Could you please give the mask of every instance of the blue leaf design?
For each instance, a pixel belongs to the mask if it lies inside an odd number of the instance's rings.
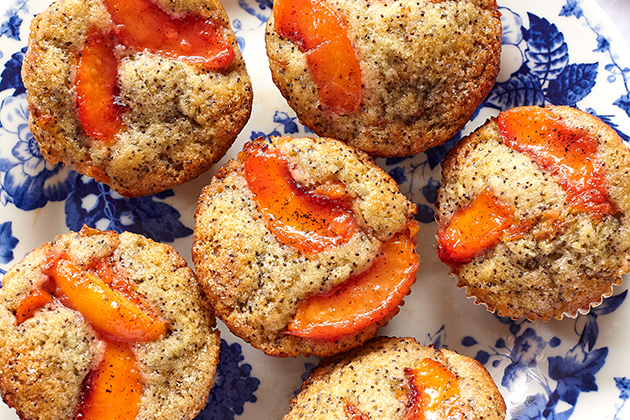
[[[0,263],[6,264],[12,261],[14,257],[13,250],[17,245],[19,241],[17,238],[12,235],[12,222],[11,221],[0,224]]]
[[[391,177],[400,185],[407,181],[407,179],[404,168],[400,167],[396,167],[394,168],[388,172]]]
[[[490,355],[485,351],[481,350],[476,354],[475,359],[480,363],[485,365],[488,361],[490,357]]]
[[[595,350],[591,352],[585,353],[582,346],[578,346],[568,353],[566,357],[558,356],[548,358],[549,364],[549,377],[557,381],[558,383],[557,391],[561,400],[573,405],[577,403],[577,398],[580,392],[586,392],[595,391],[598,389],[595,379],[595,375],[602,367],[608,354],[608,348],[606,347]]]
[[[591,309],[590,314],[603,315],[609,314],[618,309],[625,300],[627,296],[628,290],[624,290],[622,293],[607,298],[603,300],[602,304],[596,307]]]
[[[241,52],[245,50],[246,42],[245,38],[241,36],[237,36],[237,40],[238,46],[241,51]]]
[[[421,205],[417,205],[417,214],[415,217],[416,220],[422,223],[428,224],[435,221],[434,212],[433,208],[423,204],[419,204]]]
[[[283,125],[285,134],[290,134],[294,133],[299,132],[298,126],[295,122],[295,118],[293,118],[288,114],[286,112],[276,111],[273,118],[273,122],[279,123]]]
[[[4,35],[10,38],[15,40],[20,41],[20,27],[23,21],[17,14],[12,14],[14,15],[10,16],[8,21],[3,22],[0,25],[0,36]]]
[[[496,83],[485,101],[485,105],[495,108],[502,111],[519,106],[530,105],[537,105],[541,106],[545,104],[545,95],[542,89],[540,79],[534,74],[528,72],[524,73],[518,72],[505,82],[500,83]]]
[[[421,189],[422,194],[426,200],[430,203],[436,203],[438,196],[437,190],[441,185],[440,181],[434,180],[431,176],[428,181],[427,185],[423,186]]]
[[[623,95],[614,102],[612,103],[617,106],[626,112],[626,113],[630,118],[630,94],[627,94]]]
[[[478,344],[477,340],[470,336],[466,336],[462,338],[461,343],[463,346],[468,347]]]
[[[547,91],[547,99],[555,105],[574,105],[587,96],[595,85],[598,72],[598,63],[590,64],[571,64],[565,67],[564,69],[555,80],[550,81]]]
[[[593,349],[598,337],[599,329],[597,321],[597,316],[592,313],[586,314],[586,322],[582,333],[580,337],[579,344],[587,347],[589,351]]]
[[[558,347],[561,343],[561,339],[557,337],[552,337],[548,344],[552,348]]]
[[[245,403],[258,401],[255,394],[260,384],[260,380],[251,376],[251,366],[246,363],[240,363],[244,360],[241,347],[237,342],[230,345],[221,338],[219,362],[213,388],[210,393],[206,406],[196,418],[196,420],[234,420],[235,416],[243,413]]]
[[[500,348],[507,348],[507,346],[504,339],[502,338],[500,338],[496,341],[495,346],[495,347]]]
[[[539,17],[531,13],[528,13],[530,23],[530,27],[527,33],[527,47],[525,51],[526,63],[532,73],[536,75],[540,79],[544,81],[556,78],[569,62],[568,48],[563,35],[558,29],[555,24],[551,24],[548,20]]]
[[[390,165],[394,165],[402,162],[410,158],[408,157],[391,157],[386,159],[385,165],[390,166]]]
[[[16,96],[25,92],[26,91],[21,78],[21,69],[23,60],[27,47],[23,47],[19,52],[12,54],[11,58],[5,64],[5,68],[0,75],[0,91],[8,89],[16,89],[12,96]]]
[[[85,182],[79,177],[74,191],[65,202],[66,224],[70,230],[78,231],[85,223],[89,226],[103,230],[109,229],[117,232],[128,231],[148,237],[158,242],[172,242],[177,238],[188,236],[192,234],[192,230],[181,223],[180,214],[174,207],[155,199],[162,199],[175,195],[171,190],[148,197],[142,197],[126,199],[111,192],[108,186],[98,183],[91,179]]]
[[[443,144],[434,147],[426,151],[427,159],[430,168],[433,169],[439,165],[445,157],[449,150],[453,148],[456,143],[461,139],[461,131],[457,133]]]

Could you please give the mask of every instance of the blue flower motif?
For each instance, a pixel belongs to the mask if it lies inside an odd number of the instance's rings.
[[[219,361],[214,386],[210,393],[207,405],[195,419],[200,420],[233,420],[235,416],[243,413],[245,403],[250,402],[254,403],[258,400],[255,395],[260,383],[258,379],[251,376],[251,366],[246,363],[241,363],[244,359],[240,345],[236,343],[229,345],[223,339],[221,340]]]
[[[14,257],[13,250],[19,241],[17,238],[12,235],[12,223],[11,221],[0,224],[0,263],[6,264],[12,261]],[[6,272],[4,270],[0,269],[0,274],[5,274]]]
[[[23,19],[16,15],[18,14],[12,14],[8,20],[1,23],[0,26],[0,36],[8,36],[6,37],[20,41],[20,36],[19,32]]]
[[[0,188],[0,199],[4,205],[9,201],[22,210],[31,210],[42,207],[49,201],[60,201],[66,198],[76,178],[76,173],[64,168],[60,165],[52,166],[43,159],[36,142],[28,128],[28,111],[25,99],[25,94],[5,98],[0,107],[0,123],[3,130],[0,130],[0,160],[0,172],[5,172]],[[6,149],[11,148],[10,152]]]
[[[579,19],[583,16],[583,11],[579,4],[578,0],[567,0],[566,4],[562,8],[559,14],[561,16],[574,16]]]
[[[401,167],[395,167],[387,173],[389,173],[389,174],[399,185],[404,183],[407,181],[407,177],[405,171],[405,169]]]
[[[273,122],[279,123],[283,125],[285,134],[291,134],[299,132],[299,128],[295,121],[297,117],[290,117],[286,112],[276,111],[273,118]]]
[[[20,95],[26,91],[21,78],[21,69],[23,60],[27,47],[23,47],[21,50],[13,54],[9,60],[5,64],[4,69],[0,75],[0,91],[10,89],[14,89],[13,96]]]
[[[84,176],[77,179],[73,193],[68,198],[65,204],[66,224],[70,230],[78,231],[85,224],[91,227],[103,230],[113,230],[117,232],[128,231],[146,236],[158,242],[172,242],[177,238],[186,237],[192,234],[192,230],[181,223],[180,214],[174,207],[157,200],[170,197],[175,194],[170,190],[151,196],[126,199],[110,189],[107,185],[99,183],[90,178]]]
[[[539,393],[534,395],[528,395],[523,403],[517,403],[510,412],[511,420],[529,420],[547,418],[543,414],[545,410],[547,401],[544,395]]]
[[[630,398],[630,379],[629,379],[625,377],[615,377],[614,379],[616,383],[616,387],[621,391],[619,398],[623,400],[626,400]]]
[[[521,335],[516,338],[513,349],[511,351],[509,356],[511,363],[505,368],[502,383],[508,390],[512,391],[518,383],[529,381],[528,371],[537,366],[537,358],[542,352],[547,343],[539,336],[533,328],[527,328]]]
[[[608,39],[602,35],[598,35],[597,38],[597,42],[598,46],[597,47],[594,51],[599,52],[605,52],[609,50],[610,48],[610,43]]]
[[[254,0],[258,3],[257,8],[251,5],[251,0],[238,0],[238,3],[241,8],[249,14],[255,17],[261,21],[261,23],[265,23],[269,18],[270,14],[273,4],[272,0]],[[264,13],[260,13],[258,10],[264,11]]]
[[[430,203],[436,203],[438,196],[437,192],[440,186],[441,186],[441,182],[433,179],[434,178],[430,177],[427,184],[423,186],[421,190],[422,194],[426,200]]]

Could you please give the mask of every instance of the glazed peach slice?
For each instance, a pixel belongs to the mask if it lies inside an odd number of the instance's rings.
[[[290,172],[287,158],[279,151],[270,149],[260,142],[246,144],[244,167],[247,184],[254,197],[258,209],[265,219],[268,228],[281,243],[292,246],[304,254],[313,254],[347,242],[358,228],[353,213],[346,208],[348,201],[344,198],[334,199],[329,195],[319,195],[303,189],[294,180]],[[332,187],[330,192],[325,193],[342,195]]]
[[[383,243],[380,253],[376,256],[371,266],[363,273],[340,284],[327,293],[311,295],[300,304],[294,317],[288,325],[287,334],[313,339],[333,340],[348,335],[354,334],[385,319],[395,311],[409,291],[416,278],[416,274],[419,264],[413,240],[418,228],[417,224],[414,220],[409,228],[399,233],[390,241]]]
[[[455,375],[442,364],[434,360],[426,358],[412,368],[404,368],[405,375],[409,382],[410,390],[406,397],[407,403],[407,411],[404,420],[445,419],[456,420],[465,420],[466,416],[462,409],[459,384]]]
[[[363,92],[360,66],[348,34],[347,24],[332,7],[320,0],[275,0],[273,10],[275,29],[278,33],[300,46],[305,53],[311,76],[317,88],[320,101],[324,108],[334,113],[341,114],[350,114],[358,108],[362,100]]]
[[[78,115],[84,130],[90,136],[108,142],[113,141],[122,124],[122,114],[124,107],[118,104],[116,99],[119,95],[118,82],[118,61],[114,54],[114,44],[111,38],[96,31],[91,31],[83,48],[77,63],[75,85],[77,96]]]
[[[41,308],[54,302],[53,296],[48,292],[38,287],[33,290],[30,294],[21,301],[19,306],[15,313],[15,317],[18,325],[30,318]]]
[[[104,355],[97,368],[90,373],[85,384],[83,401],[79,405],[77,419],[100,419],[123,420],[136,418],[142,391],[142,381],[141,374],[137,366],[136,359],[128,343],[120,343],[106,340]]]
[[[148,0],[105,0],[104,2],[123,44],[135,50],[146,51],[171,59],[199,64],[206,69],[226,69],[231,63],[235,57],[235,53],[224,32],[224,28],[214,20],[190,13],[182,17],[178,17],[167,13],[154,3]]]
[[[530,157],[538,166],[552,174],[567,193],[570,207],[581,212],[587,211],[598,216],[614,213],[614,207],[608,197],[603,163],[598,156],[597,143],[587,131],[571,127],[549,109],[528,105],[499,113],[498,120],[503,142],[508,146]]]
[[[64,305],[81,313],[91,325],[105,337],[114,340],[126,342],[133,342],[152,341],[164,335],[168,330],[168,323],[153,314],[147,311],[119,292],[112,289],[96,275],[80,268],[64,254],[59,255],[51,254],[44,273],[51,277],[55,285],[55,290],[54,294]]]
[[[449,265],[466,263],[500,242],[501,236],[514,223],[514,211],[511,206],[501,201],[490,189],[486,188],[466,206],[456,211],[452,218],[444,225],[440,224],[437,234],[438,240],[438,255],[441,260]]]

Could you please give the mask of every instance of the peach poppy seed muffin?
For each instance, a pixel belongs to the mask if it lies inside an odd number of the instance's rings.
[[[574,108],[563,106],[517,108],[503,112],[456,145],[444,160],[442,168],[442,185],[438,192],[436,218],[438,222],[438,251],[441,259],[451,267],[451,271],[458,279],[458,286],[466,288],[467,294],[501,316],[546,320],[585,313],[613,293],[613,286],[622,284],[622,274],[629,272],[630,224],[628,217],[630,209],[630,153],[616,132],[598,118]]]
[[[496,0],[458,0],[454,1],[402,0],[373,1],[365,0],[276,0],[266,31],[266,44],[273,80],[302,123],[319,135],[339,139],[374,156],[384,157],[413,155],[445,142],[466,124],[494,84],[499,71],[502,29]]]
[[[119,234],[84,227],[81,231],[64,234],[34,250],[7,272],[0,287],[0,392],[5,403],[14,408],[21,419],[47,419],[102,418],[103,411],[116,418],[155,419],[193,419],[206,404],[218,362],[220,340],[214,317],[192,270],[173,248],[127,232]]]
[[[253,97],[250,79],[226,12],[218,0],[59,0],[33,20],[22,71],[30,111],[29,125],[44,157],[51,164],[62,163],[109,186],[126,197],[150,195],[176,186],[195,178],[207,170],[225,154],[249,118]]]
[[[472,420],[497,420],[505,418],[506,408],[503,398],[488,371],[476,360],[447,349],[436,349],[418,344],[413,338],[378,337],[347,353],[325,359],[315,368],[310,371],[300,393],[294,398],[290,411],[283,419],[385,419],[390,420],[414,418],[448,419],[461,418]]]
[[[274,356],[331,355],[359,345],[374,335],[394,315],[415,279],[418,257],[415,251],[415,239],[418,228],[413,216],[417,208],[401,194],[395,181],[363,153],[333,139],[273,137],[270,142],[260,139],[247,144],[238,157],[224,165],[200,194],[193,237],[193,259],[199,279],[212,302],[216,314],[235,334],[266,353]]]

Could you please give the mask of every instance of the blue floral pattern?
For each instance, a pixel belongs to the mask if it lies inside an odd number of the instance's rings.
[[[244,404],[248,402],[255,403],[257,399],[255,393],[259,386],[260,382],[257,378],[251,376],[251,365],[242,362],[244,358],[240,346],[237,342],[230,345],[222,338],[220,350],[220,359],[215,380],[215,384],[211,392],[206,406],[196,418],[198,420],[233,420],[236,415],[241,415],[244,410]]]
[[[0,224],[0,263],[4,264],[8,263],[12,261],[14,257],[13,250],[19,241],[17,238],[12,235],[12,222],[7,222]],[[0,269],[0,274],[4,275],[7,271]]]
[[[376,160],[400,185],[401,190],[418,206],[417,220],[422,223],[422,271],[436,258],[433,240],[434,205],[440,183],[440,164],[450,149],[466,134],[483,123],[484,119],[512,106],[531,104],[565,104],[578,107],[604,120],[630,144],[630,70],[627,57],[619,55],[605,29],[588,10],[592,0],[554,0],[526,3],[519,0],[500,0],[504,54],[500,79],[466,127],[444,144],[413,157]],[[28,128],[28,111],[20,70],[26,47],[26,35],[33,15],[47,6],[51,0],[9,0],[0,7],[0,177],[0,277],[13,262],[38,245],[28,236],[28,229],[39,217],[59,219],[68,229],[77,230],[84,224],[102,229],[129,230],[163,242],[171,242],[183,253],[188,253],[191,230],[182,217],[191,212],[189,189],[169,191],[150,197],[125,199],[105,186],[65,168],[46,164]],[[616,326],[615,335],[626,337],[619,328],[627,294],[623,289],[586,315],[560,322],[573,328],[570,332],[554,325],[499,318],[484,312],[483,325],[461,330],[457,325],[465,319],[441,319],[431,334],[416,325],[414,316],[391,330],[396,335],[415,335],[421,343],[439,348],[448,346],[476,358],[491,371],[508,403],[509,419],[575,419],[591,396],[605,394],[616,402],[606,409],[617,419],[629,418],[627,402],[630,397],[630,367],[620,363],[613,376],[604,368],[625,358],[625,349],[609,345],[611,338],[602,332]],[[297,375],[282,388],[285,363],[272,375],[255,370],[269,361],[263,354],[246,353],[229,333],[224,334],[215,386],[199,419],[278,418],[284,413],[256,413],[256,403],[273,394],[282,403],[318,360],[282,362],[297,364]],[[272,9],[272,0],[223,0],[255,85],[272,88],[256,96],[251,127],[241,134],[229,157],[233,157],[239,145],[251,139],[279,135],[314,135],[297,120],[260,66],[267,65],[261,40]],[[473,307],[451,283],[443,289],[453,293],[452,301],[440,300],[439,314],[443,307]],[[425,286],[420,280],[406,301],[408,306],[418,305]],[[614,93],[602,100],[602,90]]]
[[[561,345],[561,339],[555,336],[546,341],[537,332],[534,324],[526,320],[514,321],[508,318],[498,318],[501,323],[508,326],[509,331],[515,341],[511,349],[501,337],[494,345],[477,352],[476,359],[485,365],[490,362],[493,367],[497,368],[505,361],[509,362],[503,371],[501,385],[511,392],[530,383],[536,383],[543,391],[530,395],[524,401],[513,406],[510,413],[512,418],[521,420],[569,418],[573,412],[580,393],[597,391],[598,387],[595,376],[605,363],[609,351],[607,347],[595,348],[599,336],[598,317],[612,313],[622,305],[627,295],[627,290],[618,295],[608,298],[599,306],[575,321],[577,334],[579,324],[583,324],[577,343],[562,356],[547,357],[548,372],[545,376],[539,367],[546,347],[555,348]],[[482,346],[471,336],[465,336],[460,343],[464,346],[473,348]],[[561,401],[571,407],[558,413],[556,409]],[[623,380],[617,380],[617,387],[624,384]]]

